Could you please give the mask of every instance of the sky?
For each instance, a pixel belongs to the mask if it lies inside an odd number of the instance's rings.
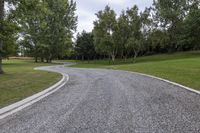
[[[114,9],[118,16],[124,8],[125,11],[125,9],[133,7],[135,4],[138,6],[140,11],[142,11],[146,8],[144,7],[149,7],[152,5],[153,1],[154,0],[75,0],[77,4],[77,12],[76,10],[78,17],[78,23],[77,32],[81,32],[84,30],[88,32],[92,31],[93,27],[93,21],[97,20],[96,19],[95,13],[96,13],[99,11],[104,9],[106,5],[112,6],[110,7],[113,9]]]

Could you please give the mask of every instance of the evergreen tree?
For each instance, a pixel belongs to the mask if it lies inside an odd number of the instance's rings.
[[[96,55],[94,43],[93,35],[92,33],[88,33],[84,31],[82,33],[77,35],[77,37],[75,45],[75,49],[76,55],[77,55],[79,59],[85,60],[85,59],[89,60],[94,58]]]

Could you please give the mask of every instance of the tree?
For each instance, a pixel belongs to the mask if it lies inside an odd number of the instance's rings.
[[[4,0],[0,0],[0,31],[3,31],[3,27],[4,13]],[[4,73],[3,72],[2,65],[2,60],[3,46],[3,41],[4,40],[0,39],[0,74]]]
[[[148,48],[149,48],[151,53],[163,53],[168,51],[169,40],[169,36],[167,32],[167,31],[160,30],[158,29],[154,29],[149,35],[147,41],[148,39],[149,44]]]
[[[55,1],[49,0],[47,1],[48,5],[48,9],[49,9],[51,13],[50,14],[47,18],[47,29],[45,32],[47,40],[46,39],[45,43],[50,45],[49,50],[50,55],[49,53],[48,57],[50,62],[53,58],[55,58],[63,57],[66,53],[69,48],[72,44],[72,40],[73,34],[76,29],[77,25],[77,18],[75,14],[76,8],[76,3],[71,0],[70,2],[67,0],[59,0]]]
[[[5,14],[4,10],[5,2],[8,2],[10,4],[16,4],[17,0],[0,0],[0,74],[4,73],[3,72],[2,65],[2,61],[3,55],[7,54],[12,51],[5,51],[7,50],[11,50],[12,45],[8,45],[9,44],[13,44],[10,42],[14,41],[12,39],[14,38],[13,34],[15,33],[16,27],[12,22],[8,20],[8,18],[4,17],[8,14]],[[5,45],[6,43],[7,45]]]
[[[126,12],[128,17],[128,22],[130,31],[129,35],[130,34],[129,38],[127,39],[127,43],[125,45],[126,50],[129,54],[130,53],[133,51],[134,55],[134,58],[135,60],[142,47],[142,40],[145,38],[143,38],[141,30],[142,26],[142,21],[140,16],[138,12],[138,7],[135,5],[133,8],[129,9],[128,8]]]
[[[98,19],[94,23],[94,28],[93,33],[94,31],[94,37],[96,50],[104,54],[107,54],[110,58],[111,56],[112,61],[115,61],[115,56],[116,58],[118,47],[116,42],[115,44],[114,35],[114,34],[116,26],[116,13],[108,6],[106,6],[104,10],[105,11],[99,11],[96,15]]]
[[[83,60],[84,59],[88,59],[86,60],[93,59],[96,55],[94,43],[93,35],[92,33],[88,33],[84,31],[82,33],[77,35],[77,37],[75,47],[75,51],[77,56]]]
[[[11,35],[9,35],[6,37],[10,36],[10,38],[6,40],[2,41],[4,42],[3,48],[2,57],[5,58],[9,59],[9,56],[13,56],[17,55],[17,52],[18,48],[16,42],[17,39],[15,35],[9,34]]]
[[[179,46],[181,49],[182,50],[199,50],[200,48],[200,27],[200,2],[195,1],[190,5],[190,9],[189,13],[183,23],[182,30],[182,32],[180,36]]]
[[[75,14],[76,7],[76,3],[71,0],[72,1],[64,0],[59,0],[55,1],[49,0],[40,0],[42,1],[34,0],[31,1],[27,0],[22,0],[18,6],[16,13],[17,22],[21,25],[22,31],[23,29],[22,35],[31,46],[28,46],[33,48],[33,54],[35,58],[35,62],[37,62],[38,58],[41,58],[41,61],[44,61],[44,57],[45,58],[47,62],[51,62],[52,59],[56,58],[60,58],[64,56],[67,52],[72,43],[72,35],[73,33],[76,29],[77,22],[77,18]]]
[[[14,15],[18,24],[20,25],[21,31],[22,29],[21,35],[31,46],[29,47],[32,47],[34,51],[33,54],[35,58],[35,62],[39,61],[38,60],[38,58],[41,53],[40,39],[42,38],[43,32],[46,27],[46,23],[44,20],[46,16],[50,13],[48,9],[46,7],[46,2],[42,1],[34,0],[31,1],[27,0],[21,0],[17,7],[18,7],[15,12],[13,12]]]
[[[121,58],[124,58],[126,60],[128,52],[127,53],[126,45],[131,32],[131,28],[130,30],[129,25],[128,17],[125,11],[122,11],[121,15],[120,16],[117,20],[117,25],[116,29],[114,33],[115,37],[114,35],[116,41],[115,41],[117,44],[119,48],[119,51],[121,55]]]
[[[177,43],[179,38],[178,37],[181,32],[181,26],[185,17],[187,14],[188,8],[187,4],[188,0],[154,0],[154,8],[153,8],[155,13],[154,16],[154,21],[158,22],[157,23],[158,28],[162,28],[165,30],[167,30],[170,39],[168,43],[170,44],[168,50],[169,52],[176,51],[177,49]]]

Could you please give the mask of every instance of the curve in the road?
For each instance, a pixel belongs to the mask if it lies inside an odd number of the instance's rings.
[[[61,74],[62,74],[63,77],[62,78],[60,81],[48,88],[44,90],[43,91],[26,98],[22,100],[5,107],[0,109],[0,120],[5,118],[6,117],[15,113],[29,106],[30,106],[35,103],[48,96],[52,94],[61,88],[66,84],[69,79],[69,78],[68,74],[56,71]],[[53,70],[49,69],[49,66],[45,67],[39,67],[35,68],[35,70],[52,71],[53,73]],[[56,67],[64,67],[62,66],[53,66]]]
[[[48,133],[79,132],[91,133],[114,132],[122,133],[127,132],[180,132],[186,133],[191,132],[198,133],[200,130],[200,95],[181,88],[181,87],[156,79],[137,74],[132,74],[128,72],[98,69],[83,69],[75,68],[51,67],[50,70],[68,73],[70,78],[67,84],[53,94],[22,110],[17,113],[5,118],[5,119],[0,120],[0,132],[4,133],[24,133],[29,132],[33,133],[38,132]]]
[[[148,77],[156,79],[162,81],[166,82],[179,87],[183,89],[185,89],[191,92],[196,93],[200,95],[200,91],[196,90],[186,86],[180,84],[169,80],[158,77],[151,75],[146,74],[137,72],[125,71],[133,74],[138,74],[139,75]],[[120,70],[115,70],[118,71]]]

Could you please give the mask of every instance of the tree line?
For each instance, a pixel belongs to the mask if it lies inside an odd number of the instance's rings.
[[[15,55],[19,54],[23,56],[30,56],[35,58],[35,62],[38,62],[38,60],[49,62],[55,59],[63,58],[70,50],[72,46],[72,38],[77,26],[77,17],[75,13],[76,9],[76,3],[72,0],[37,0],[0,0],[0,73],[3,73],[2,66],[2,58],[5,58],[11,55]]]
[[[200,46],[200,1],[196,0],[172,0],[168,1],[164,0],[154,0],[152,7],[146,8],[144,11],[140,12],[137,5],[122,11],[119,17],[111,7],[107,6],[102,10],[96,13],[97,18],[94,22],[94,27],[92,32],[88,33],[84,31],[77,35],[77,39],[74,46],[74,55],[78,59],[86,60],[95,59],[99,59],[108,58],[113,61],[117,58],[123,59],[132,58],[133,62],[137,56],[142,55],[146,55],[162,53],[170,53],[180,51],[199,50]]]
[[[111,7],[107,6],[102,10],[96,13],[97,18],[94,22],[94,27],[92,31],[88,33],[84,31],[77,35],[75,42],[73,40],[73,36],[76,31],[77,24],[76,7],[76,3],[72,0],[0,0],[0,73],[2,73],[2,58],[6,58],[12,55],[17,55],[34,57],[35,62],[42,61],[50,62],[54,59],[61,59],[66,58],[87,60],[96,59],[109,59],[113,61],[117,58],[124,59],[131,58],[135,60],[137,56],[161,53],[168,53],[180,51],[199,50],[200,46],[200,4],[199,0],[154,0],[153,5],[141,12],[136,5],[121,12],[121,13],[118,17],[116,13]]]

